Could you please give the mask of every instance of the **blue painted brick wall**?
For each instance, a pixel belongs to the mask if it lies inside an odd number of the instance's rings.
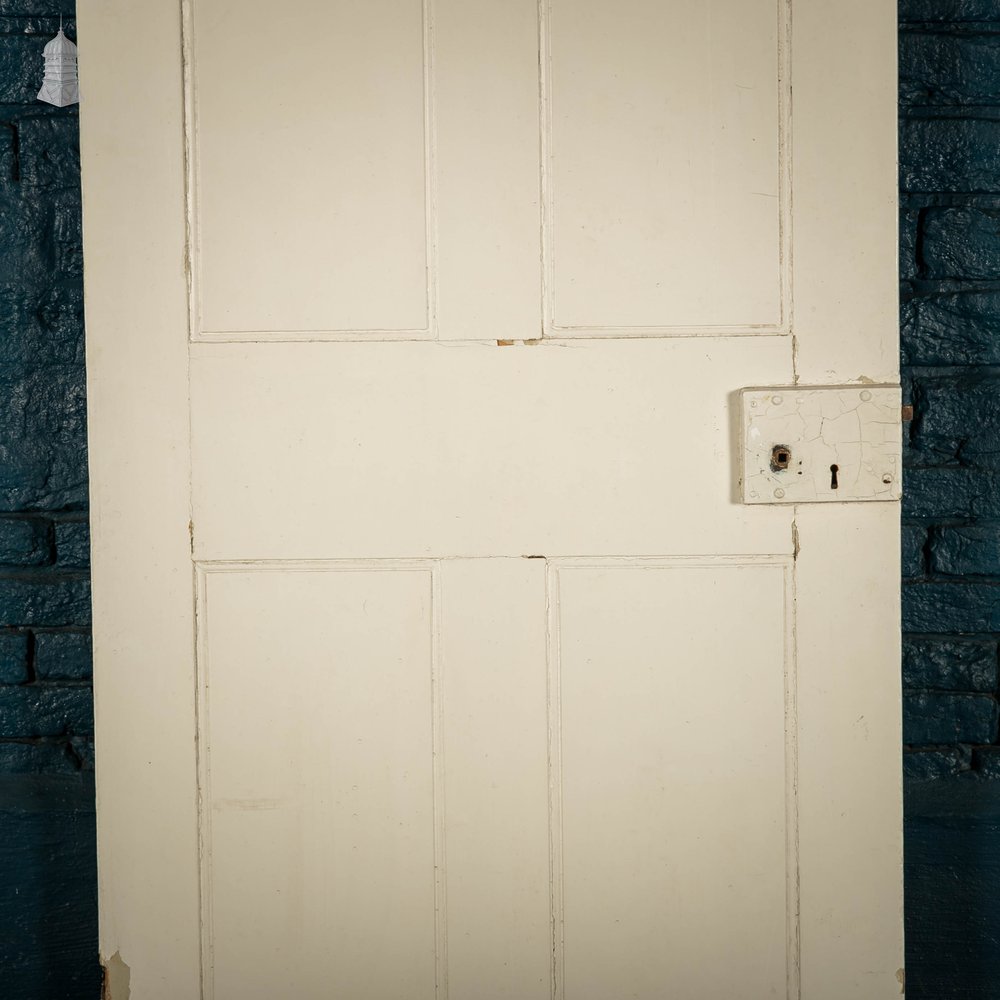
[[[987,748],[998,744],[997,660],[1000,637],[1000,0],[900,0],[901,335],[904,388],[915,415],[907,430],[907,472],[903,514],[903,599],[906,772],[912,776],[955,775],[978,768]]]
[[[917,1000],[1000,1000],[1000,780],[1000,725],[998,721],[998,644],[1000,640],[1000,0],[900,0],[900,214],[901,340],[904,390],[915,411],[908,429],[903,514],[903,644],[907,996]]]
[[[34,99],[41,82],[41,51],[64,15],[67,35],[75,37],[73,0],[0,0],[0,481],[0,996],[20,1000],[97,1000],[101,988],[96,935],[96,872],[93,791],[93,752],[82,271],[77,108],[56,109]]]

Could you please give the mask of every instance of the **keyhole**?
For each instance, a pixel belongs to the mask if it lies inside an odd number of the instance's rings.
[[[830,465],[831,477],[831,489],[835,490],[838,489],[838,476],[839,466],[835,464]]]

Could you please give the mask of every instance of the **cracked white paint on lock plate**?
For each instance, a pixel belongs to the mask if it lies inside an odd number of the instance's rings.
[[[898,500],[901,495],[900,387],[862,385],[846,387],[745,389],[741,392],[743,456],[742,499],[748,504]]]

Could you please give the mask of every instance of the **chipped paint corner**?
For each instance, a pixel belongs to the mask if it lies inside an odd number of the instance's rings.
[[[130,969],[117,950],[109,959],[102,956],[101,963],[103,974],[103,982],[101,1000],[130,1000]]]

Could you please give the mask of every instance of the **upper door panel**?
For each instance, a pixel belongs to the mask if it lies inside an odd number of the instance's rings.
[[[667,4],[645,0],[552,0],[546,22],[545,136],[547,140],[546,201],[552,323],[563,335],[666,335],[694,328],[727,328],[732,332],[779,332],[783,318],[781,138],[784,103],[779,41],[783,32],[777,0],[681,0]]]
[[[474,340],[788,332],[786,136],[785,5],[778,0],[624,0],[614,5],[591,0],[508,0],[288,0],[282,19],[310,27],[289,46],[251,28],[274,15],[262,0],[192,0],[186,32],[192,271],[192,335],[195,340],[433,339]]]

